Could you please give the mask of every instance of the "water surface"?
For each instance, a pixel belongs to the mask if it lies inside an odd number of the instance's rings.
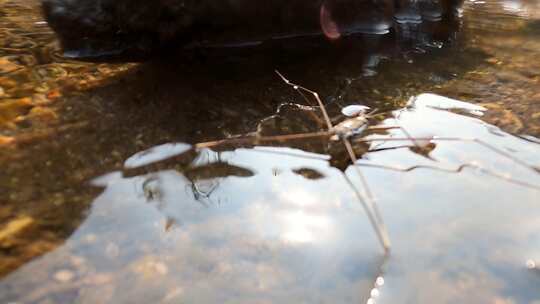
[[[540,107],[540,9],[535,1],[466,1],[462,24],[443,39],[429,37],[396,43],[384,36],[363,36],[335,48],[314,46],[309,55],[292,45],[281,57],[239,48],[234,54],[211,51],[202,56],[191,54],[144,64],[98,64],[74,62],[62,58],[51,31],[43,23],[34,1],[1,1],[0,96],[0,275],[0,301],[22,303],[126,303],[130,302],[197,303],[357,303],[375,299],[377,303],[531,303],[540,302],[540,274],[533,264],[540,260],[538,228]],[[230,145],[159,159],[165,152],[180,151],[189,145],[258,131],[262,136],[323,130],[319,112],[296,107],[306,102],[272,72],[276,68],[296,82],[318,91],[337,121],[342,105],[365,104],[385,114],[374,120],[384,125],[400,125],[417,137],[475,138],[482,141],[434,141],[420,152],[412,141],[374,142],[358,163],[380,208],[392,242],[391,254],[385,255],[351,186],[362,186],[341,145],[324,139],[277,143]],[[449,109],[407,105],[409,98],[429,91],[468,103]],[[133,171],[134,154],[154,148],[145,155],[155,161]],[[376,138],[404,137],[399,130],[390,130]],[[355,149],[359,152],[367,147],[356,138]]]

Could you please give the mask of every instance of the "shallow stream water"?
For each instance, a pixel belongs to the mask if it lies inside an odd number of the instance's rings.
[[[282,48],[281,55],[252,48],[214,49],[199,53],[188,52],[140,64],[95,64],[64,59],[52,33],[40,16],[36,0],[0,1],[0,303],[498,303],[540,303],[540,189],[540,4],[535,1],[466,1],[460,26],[442,30],[444,38],[418,35],[397,43],[385,36],[368,35],[326,48],[310,43]],[[340,143],[325,138],[297,141],[229,143],[192,151],[192,145],[249,134],[268,136],[314,132],[325,129],[319,110],[304,106],[305,100],[273,72],[277,69],[293,81],[320,93],[335,123],[344,119],[339,110],[349,104],[364,104],[381,113],[370,121],[373,125],[404,128],[408,134],[395,128],[351,140],[360,159],[354,168]],[[385,255],[354,189],[363,192],[357,167],[365,177],[387,227],[392,247]],[[418,140],[391,140],[411,136]]]

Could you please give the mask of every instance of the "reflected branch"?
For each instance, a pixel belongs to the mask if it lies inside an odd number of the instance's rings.
[[[307,100],[307,98],[302,91],[312,94],[318,103],[327,125],[328,132],[334,132],[342,141],[347,151],[349,157],[353,164],[357,163],[357,158],[349,138],[353,134],[359,129],[363,129],[367,127],[367,119],[363,112],[359,112],[358,116],[342,123],[335,128],[330,119],[325,106],[322,102],[317,92],[311,90],[291,82],[276,70],[277,75],[288,85],[291,86],[296,90]],[[359,191],[349,179],[345,173],[343,174],[348,183],[363,206],[370,222],[385,252],[388,253],[391,246],[387,230],[377,205],[373,197],[366,179],[358,167],[352,166],[359,177],[362,185],[362,192]],[[349,125],[347,122],[351,122]]]

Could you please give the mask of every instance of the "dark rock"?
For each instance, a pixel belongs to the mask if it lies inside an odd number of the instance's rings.
[[[453,18],[462,0],[270,0],[263,1],[245,0],[159,0],[152,1],[141,0],[43,0],[43,9],[46,19],[59,36],[67,56],[79,58],[121,56],[129,54],[149,55],[158,50],[177,48],[251,45],[286,37],[326,36],[331,39],[336,39],[349,34],[360,33],[385,34],[395,30],[396,26],[437,21]]]

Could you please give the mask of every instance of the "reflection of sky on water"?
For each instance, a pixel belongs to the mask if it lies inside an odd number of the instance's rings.
[[[329,168],[325,162],[304,161],[288,157],[239,150],[223,156],[231,161],[249,167],[254,166],[259,174],[251,178],[226,178],[214,195],[226,198],[222,204],[205,207],[195,201],[187,189],[187,180],[177,172],[165,171],[154,174],[160,182],[162,210],[158,210],[153,203],[148,203],[135,191],[146,177],[123,179],[113,174],[99,181],[107,184],[106,190],[95,202],[89,218],[78,230],[64,248],[26,266],[11,276],[15,282],[28,271],[50,271],[51,261],[58,263],[56,256],[69,252],[82,255],[100,271],[119,271],[118,287],[128,287],[134,279],[138,287],[151,283],[129,271],[146,253],[139,248],[150,248],[151,255],[167,263],[169,271],[166,277],[161,278],[163,286],[151,286],[165,293],[164,288],[180,285],[184,291],[181,298],[190,303],[221,303],[229,301],[233,303],[298,302],[323,299],[345,303],[362,297],[361,290],[368,289],[377,274],[375,265],[380,258],[377,244],[358,205],[350,195],[345,185],[332,182],[340,178],[338,171]],[[303,163],[322,171],[332,178],[313,182],[292,173],[290,169]],[[103,251],[111,241],[118,245],[121,254],[114,260],[107,260]],[[164,233],[164,221],[167,216],[177,219],[178,226]],[[85,244],[88,234],[98,236],[95,243]],[[272,169],[275,165],[284,173],[274,176]],[[114,302],[123,300],[122,295],[115,295]],[[125,276],[134,276],[125,282]]]
[[[289,152],[284,154],[245,149],[219,153],[220,161],[256,172],[254,176],[219,178],[209,204],[201,204],[194,198],[190,180],[175,170],[165,170],[129,178],[115,172],[95,180],[94,184],[104,186],[104,191],[95,201],[88,218],[63,247],[26,265],[1,281],[0,291],[8,300],[40,297],[26,291],[38,288],[59,269],[72,269],[81,282],[74,293],[64,295],[71,301],[89,303],[102,296],[110,303],[127,303],[139,298],[140,302],[231,303],[365,303],[383,267],[385,282],[376,303],[532,303],[540,298],[540,275],[524,267],[527,259],[540,259],[540,210],[538,204],[539,191],[518,185],[473,169],[466,169],[458,174],[424,169],[404,173],[378,168],[363,168],[376,196],[391,236],[394,247],[386,265],[381,265],[382,253],[364,212],[338,170],[330,167],[325,159],[296,157],[289,154],[309,155],[298,150],[273,148],[272,152]],[[435,109],[432,104],[408,108],[399,114],[399,123],[414,135],[436,134],[440,136],[477,137],[488,144],[537,165],[540,146],[507,134],[475,118]],[[421,164],[451,168],[473,160],[479,166],[539,185],[540,178],[537,173],[474,142],[436,142],[435,149],[428,154],[435,161],[405,148],[370,153],[361,163],[403,166]],[[311,181],[292,171],[299,168],[310,168],[323,174],[326,178]],[[105,273],[111,277],[106,284],[93,283],[88,278]],[[149,179],[152,183],[152,195],[148,196],[143,188]],[[354,170],[346,171],[355,184],[360,184]],[[84,267],[73,265],[73,255],[83,260]],[[389,136],[404,136],[395,130]]]

